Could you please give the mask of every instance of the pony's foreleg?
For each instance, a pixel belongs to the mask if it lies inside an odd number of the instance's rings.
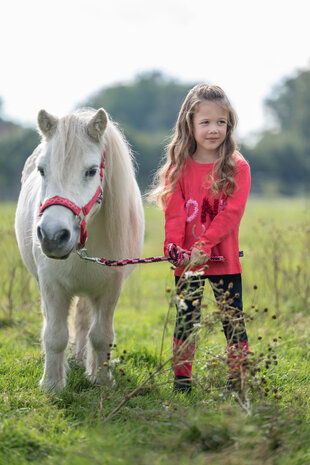
[[[108,384],[112,385],[113,381],[109,365],[109,355],[112,349],[114,338],[114,331],[113,322],[114,312],[120,293],[121,285],[117,288],[112,290],[113,286],[111,282],[111,286],[108,291],[109,295],[107,296],[99,302],[93,302],[93,320],[88,335],[87,360],[87,373],[93,383]]]
[[[87,303],[84,298],[79,298],[78,302],[76,306],[75,321],[75,338],[74,357],[78,363],[82,363],[86,358],[86,354],[87,336],[89,328],[89,312]]]
[[[66,382],[65,363],[65,350],[67,346],[69,337],[68,324],[68,312],[70,303],[70,299],[54,288],[52,296],[47,289],[41,290],[42,300],[42,308],[44,317],[43,336],[43,347],[45,354],[45,364],[43,377],[40,382],[40,386],[44,387],[46,391],[53,391],[61,389],[65,386]]]

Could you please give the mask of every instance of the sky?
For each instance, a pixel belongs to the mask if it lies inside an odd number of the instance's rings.
[[[56,116],[64,116],[101,88],[132,81],[137,73],[158,69],[184,83],[203,82],[220,85],[227,94],[238,114],[238,137],[249,140],[272,123],[263,106],[264,98],[274,94],[276,88],[285,78],[293,76],[300,70],[310,68],[310,31],[309,24],[310,0],[220,0],[216,1],[202,0],[99,0],[2,0],[0,19],[1,66],[0,77],[0,97],[3,101],[2,116],[26,125],[35,125],[38,111],[43,108]]]

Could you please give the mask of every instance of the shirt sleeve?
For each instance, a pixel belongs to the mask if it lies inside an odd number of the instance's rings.
[[[194,245],[210,257],[212,248],[223,241],[235,228],[239,226],[241,220],[244,212],[250,188],[251,182],[250,168],[247,162],[239,163],[235,177],[236,185],[233,195],[227,198],[227,202],[223,211],[220,211],[215,217],[203,236],[200,237],[199,244]]]
[[[166,205],[164,210],[165,216],[165,234],[164,251],[165,255],[168,255],[167,247],[169,243],[174,243],[178,246],[183,247],[185,235],[186,218],[185,200],[180,183],[176,181],[176,185],[174,191],[167,196],[167,200]]]

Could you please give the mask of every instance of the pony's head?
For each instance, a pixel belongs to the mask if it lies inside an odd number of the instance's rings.
[[[49,258],[60,259],[67,258],[75,248],[84,245],[87,233],[86,224],[99,210],[102,197],[104,178],[103,174],[104,168],[105,141],[103,136],[108,123],[108,117],[103,109],[95,110],[88,109],[79,111],[63,118],[59,119],[42,110],[38,113],[38,127],[43,139],[41,152],[37,160],[37,169],[41,179],[40,208],[37,225],[37,234],[42,250]]]

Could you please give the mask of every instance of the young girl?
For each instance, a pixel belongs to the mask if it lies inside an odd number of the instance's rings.
[[[207,85],[196,85],[188,94],[180,110],[173,139],[167,149],[166,162],[159,170],[155,179],[155,187],[150,195],[165,212],[165,236],[164,251],[167,256],[169,243],[175,243],[179,250],[184,252],[183,262],[175,268],[175,279],[178,296],[177,315],[173,341],[174,365],[174,389],[189,392],[191,388],[191,375],[195,349],[195,343],[193,333],[194,325],[200,320],[200,306],[205,278],[211,283],[216,300],[223,311],[223,327],[227,342],[228,360],[228,387],[234,388],[236,384],[235,373],[244,376],[248,346],[248,340],[242,313],[242,297],[241,270],[238,239],[240,222],[243,215],[250,188],[250,169],[248,163],[236,149],[233,134],[236,123],[236,115],[227,97],[220,87]],[[200,270],[202,276],[191,278],[185,278],[184,269],[188,264],[195,265],[192,271]],[[223,256],[225,261],[210,261],[211,256]]]

